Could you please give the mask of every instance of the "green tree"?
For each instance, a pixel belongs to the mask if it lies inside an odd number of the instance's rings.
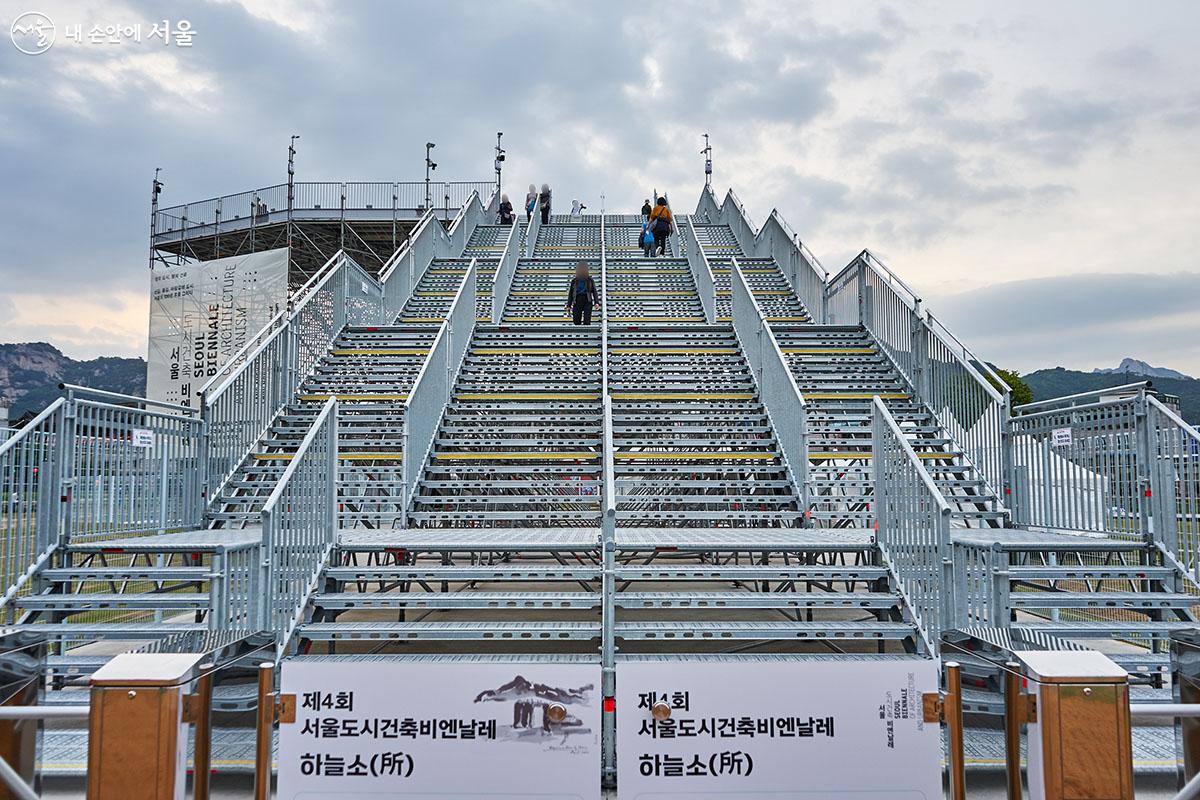
[[[994,370],[1009,388],[1011,392],[1011,406],[1015,407],[1021,405],[1033,402],[1034,398],[1032,389],[1020,376],[1020,372],[995,367]]]

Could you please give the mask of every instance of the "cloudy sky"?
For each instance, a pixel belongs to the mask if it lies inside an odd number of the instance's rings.
[[[775,206],[832,271],[869,246],[921,292],[932,310],[984,357],[1015,369],[1113,366],[1125,355],[1200,375],[1200,47],[1200,3],[1181,2],[782,2],[563,3],[551,2],[146,2],[0,0],[2,30],[31,8],[50,14],[60,31],[51,51],[31,57],[0,41],[0,341],[49,340],[72,356],[144,355],[146,345],[148,196],[153,169],[162,166],[168,205],[284,181],[288,135],[299,133],[299,180],[411,180],[423,177],[423,142],[435,140],[442,179],[489,179],[495,131],[504,130],[510,188],[546,180],[561,198],[632,211],[653,187],[692,201],[702,184],[701,133],[713,135],[717,191],[733,186],[758,222]],[[149,25],[164,18],[190,20],[196,35],[190,50],[149,41],[93,44],[85,38],[92,25]],[[65,41],[61,28],[82,24],[84,42]]]

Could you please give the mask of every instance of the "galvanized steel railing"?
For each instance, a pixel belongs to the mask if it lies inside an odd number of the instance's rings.
[[[70,471],[63,474],[64,493],[63,522],[67,542],[95,541],[120,536],[156,533],[199,528],[203,522],[204,424],[193,409],[69,385],[65,413],[64,463]]]
[[[732,320],[734,329],[753,374],[797,495],[801,500],[801,510],[808,511],[808,468],[807,411],[804,399],[794,380],[791,371],[765,316],[759,307],[745,279],[737,260],[733,258],[731,265]]]
[[[388,261],[380,272],[379,281],[382,285],[383,307],[380,321],[384,324],[392,324],[399,316],[404,306],[410,298],[421,277],[435,258],[444,257],[449,254],[449,240],[445,230],[432,211],[427,211],[414,229],[408,240]]]
[[[262,532],[260,556],[262,581],[257,597],[261,604],[257,629],[274,632],[281,654],[300,619],[337,539],[337,401],[330,397],[309,429],[261,511]]]
[[[459,209],[447,232],[450,250],[453,254],[463,252],[468,241],[477,226],[491,221],[486,209],[481,200],[481,196],[477,191],[473,191]]]
[[[1007,474],[1003,436],[1009,413],[1009,388],[923,309],[920,297],[894,273],[866,250],[828,283],[826,309],[832,324],[864,326],[899,372],[913,388],[916,400],[928,407],[987,484],[997,495],[1006,484]],[[993,377],[995,384],[981,373],[981,369]]]
[[[700,245],[691,218],[684,214],[685,225],[676,225],[684,244],[688,263],[704,312],[706,322],[712,324],[716,322],[716,293],[715,280],[709,263],[703,249]]]
[[[541,225],[541,216],[540,207],[537,203],[541,200],[535,202],[535,207],[528,226],[525,231],[525,239],[523,251],[523,256],[527,258],[532,256],[535,249],[538,235]]]
[[[878,396],[873,401],[873,448],[874,500],[877,524],[877,539],[882,555],[898,581],[900,590],[928,649],[936,656],[942,631],[954,626],[954,581],[950,531],[951,508],[930,477],[895,420]]]
[[[403,431],[403,451],[404,509],[411,507],[425,462],[431,454],[444,409],[449,400],[476,323],[476,262],[473,258],[404,404]],[[407,526],[406,517],[401,524]]]
[[[36,569],[47,559],[59,540],[64,464],[62,443],[67,422],[65,398],[59,398],[0,446],[0,549],[0,584],[5,592],[0,601],[0,608],[5,607],[14,597],[29,592],[29,581]]]
[[[160,209],[151,219],[155,238],[170,236],[206,235],[217,230],[282,222],[288,213],[287,183],[244,192]],[[294,184],[293,216],[299,211],[303,219],[342,217],[349,211],[356,216],[393,219],[399,211],[422,210],[425,205],[426,184],[422,181],[408,182],[298,182]],[[435,193],[431,208],[460,208],[474,192],[487,197],[496,188],[493,181],[433,182]]]
[[[29,580],[55,549],[76,542],[196,528],[202,523],[203,451],[203,423],[187,408],[114,393],[64,385],[68,395],[55,401],[0,447],[0,584],[4,589],[0,607],[29,590]]]
[[[505,242],[505,246],[494,276],[492,292],[491,315],[491,321],[495,324],[499,324],[502,320],[505,303],[512,285],[520,256],[521,224],[517,215],[514,220]]]
[[[1156,524],[1156,537],[1168,553],[1174,554],[1180,563],[1192,576],[1194,580],[1200,581],[1200,433],[1153,396],[1147,395],[1148,448],[1151,462],[1152,514]]]
[[[227,481],[233,476],[247,454],[251,453],[283,407],[292,400],[301,383],[328,349],[349,318],[346,299],[347,281],[353,263],[340,251],[322,269],[319,279],[279,327],[273,330],[255,350],[247,354],[242,363],[226,373],[221,384],[208,383],[201,393],[203,414],[208,426],[207,498],[210,504],[218,499]]]

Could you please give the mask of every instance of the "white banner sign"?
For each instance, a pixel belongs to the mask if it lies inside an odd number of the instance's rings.
[[[1052,446],[1056,448],[1071,447],[1073,442],[1072,428],[1066,428],[1052,429]]]
[[[506,797],[546,800],[599,800],[601,704],[598,665],[519,662],[444,663],[371,661],[346,663],[297,660],[282,664],[281,692],[296,695],[296,722],[280,725],[278,748],[278,800],[337,800],[354,797],[453,800]],[[554,722],[556,711],[565,717]]]
[[[934,800],[942,797],[940,726],[923,722],[922,693],[938,691],[937,671],[933,661],[830,662],[631,662],[618,665],[617,734],[618,793],[620,800],[665,800],[669,798],[739,798],[768,797],[774,800],[833,798],[840,800]],[[657,721],[650,712],[659,701],[671,709],[670,717]]]
[[[133,429],[131,435],[131,442],[132,446],[138,448],[153,449],[154,445],[154,431],[146,429]]]
[[[287,249],[277,249],[248,255],[175,266],[156,266],[151,273],[151,306],[147,374],[147,398],[190,406],[196,405],[196,391],[281,309],[287,298]]]

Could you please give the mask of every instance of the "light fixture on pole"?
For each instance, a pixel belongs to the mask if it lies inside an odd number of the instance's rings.
[[[497,143],[495,148],[496,193],[500,195],[502,188],[502,166],[505,159],[505,155],[506,151],[501,147],[501,140],[504,132],[497,132]]]
[[[431,150],[436,147],[435,143],[427,142],[425,146],[426,150],[425,164],[426,168],[425,183],[425,209],[431,208],[432,197],[431,193],[430,180],[431,172],[437,169],[437,164],[433,162],[430,156]]]
[[[700,152],[705,158],[705,186],[711,186],[712,168],[712,148],[710,144],[708,133],[704,133],[703,136],[705,143],[705,147]]]

